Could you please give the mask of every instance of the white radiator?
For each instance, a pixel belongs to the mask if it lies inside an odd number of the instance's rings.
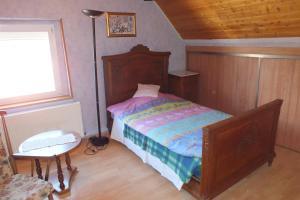
[[[17,152],[20,144],[28,138],[32,136],[45,131],[61,129],[62,130],[75,132],[84,137],[84,133],[82,119],[81,108],[79,102],[75,102],[57,106],[49,107],[40,109],[17,113],[9,114],[5,117],[8,130],[12,146],[13,152]],[[1,134],[3,132],[1,126]]]

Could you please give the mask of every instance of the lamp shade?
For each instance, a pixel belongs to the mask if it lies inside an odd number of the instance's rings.
[[[103,14],[105,12],[101,11],[87,9],[83,9],[82,12],[83,14],[89,17],[94,18],[95,18]]]

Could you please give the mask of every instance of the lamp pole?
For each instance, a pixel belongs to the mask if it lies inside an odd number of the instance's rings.
[[[95,80],[96,96],[96,101],[97,113],[97,117],[98,129],[99,137],[101,137],[101,123],[100,116],[99,99],[98,82],[97,64],[96,58],[97,60],[96,53],[96,42],[95,25],[95,18],[92,18],[92,22],[93,36],[93,48],[94,62],[94,66]]]
[[[90,142],[95,146],[100,146],[98,147],[105,146],[107,143],[108,145],[109,139],[106,137],[102,137],[101,133],[101,129],[100,110],[99,99],[98,82],[97,63],[96,47],[96,43],[95,18],[100,16],[105,12],[101,11],[91,10],[85,9],[81,12],[85,15],[91,18],[92,18],[92,22],[93,42],[93,47],[94,63],[95,83],[96,94],[96,98],[97,118],[98,132],[99,136],[98,137],[96,136],[89,138]]]

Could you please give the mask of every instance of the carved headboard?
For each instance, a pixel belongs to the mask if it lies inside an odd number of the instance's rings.
[[[161,86],[160,92],[167,92],[168,88],[168,63],[171,52],[156,52],[150,51],[148,47],[141,45],[137,45],[130,50],[130,52],[122,54],[117,55],[105,56],[102,57],[103,61],[104,71],[105,86],[106,102],[107,107],[114,104],[124,101],[132,97],[135,92],[137,88],[138,83],[149,84],[155,84]],[[108,117],[108,128],[110,129],[112,125],[112,120],[108,112],[107,119]]]

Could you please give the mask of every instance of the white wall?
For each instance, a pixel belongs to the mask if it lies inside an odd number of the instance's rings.
[[[96,19],[97,57],[100,76],[99,92],[101,108],[102,130],[106,130],[106,117],[102,67],[102,63],[101,56],[121,53],[126,52],[132,47],[140,43],[148,46],[151,50],[160,51],[171,51],[169,70],[183,69],[185,66],[185,43],[179,36],[175,30],[154,2],[146,2],[142,0],[22,0],[0,0],[0,18],[27,18],[62,19],[64,28],[67,52],[69,62],[71,79],[74,96],[74,100],[80,101],[82,108],[85,131],[89,134],[93,134],[97,132],[95,92],[93,66],[92,32],[91,25],[91,19],[82,14],[81,10],[86,8],[105,11],[124,12],[132,12],[136,13],[137,21],[137,37],[119,38],[106,38],[106,25],[104,15],[100,18]],[[22,108],[11,110],[8,112],[23,111],[41,106],[32,106],[30,107]],[[43,106],[53,105],[53,103],[43,104]]]

